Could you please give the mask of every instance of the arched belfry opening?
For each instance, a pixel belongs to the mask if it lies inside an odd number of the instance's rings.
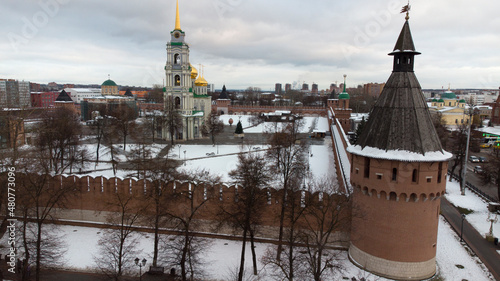
[[[181,102],[179,97],[175,97],[174,101],[175,107],[175,109],[180,109]]]
[[[174,57],[174,64],[176,65],[181,64],[181,56],[179,54],[175,54]]]
[[[180,75],[175,75],[174,80],[174,85],[177,86],[181,86],[181,82]]]

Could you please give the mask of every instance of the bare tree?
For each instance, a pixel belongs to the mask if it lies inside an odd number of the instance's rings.
[[[301,230],[299,242],[304,245],[304,250],[299,252],[299,260],[307,265],[305,274],[306,273],[316,281],[324,280],[326,272],[332,273],[342,270],[342,266],[339,262],[339,252],[332,249],[332,245],[337,242],[347,242],[342,240],[342,235],[335,235],[342,232],[347,233],[350,225],[350,208],[351,204],[349,195],[344,193],[334,179],[323,179],[312,183],[308,187],[309,194],[313,194],[318,191],[321,195],[318,199],[312,196],[304,196],[303,201],[303,205],[305,209],[303,226]]]
[[[25,159],[19,170],[22,174],[18,174],[20,181],[17,192],[18,205],[23,217],[23,224],[22,228],[23,242],[25,250],[26,267],[30,261],[32,255],[34,255],[35,273],[35,279],[40,281],[40,269],[44,260],[47,261],[47,257],[56,257],[55,252],[64,250],[63,245],[58,245],[59,250],[55,250],[44,240],[49,234],[45,226],[48,222],[56,219],[55,213],[57,209],[65,208],[69,198],[77,194],[73,186],[65,185],[50,184],[50,170],[48,158],[44,151],[37,151]],[[28,227],[29,221],[33,223],[35,227]]]
[[[167,97],[164,102],[165,108],[164,106],[163,118],[162,122],[165,127],[168,131],[170,135],[171,145],[174,145],[175,133],[181,131],[183,126],[182,123],[182,116],[177,105],[175,103],[173,97]]]
[[[134,203],[140,200],[139,195],[119,191],[114,193],[112,200],[108,202],[108,209],[111,211],[107,218],[107,222],[110,227],[104,231],[102,236],[99,240],[99,255],[94,258],[96,264],[103,273],[117,281],[123,275],[133,262],[138,253],[136,246],[138,238],[133,236],[135,230],[134,225],[140,220],[145,207]]]
[[[224,129],[224,125],[222,121],[220,121],[218,117],[215,113],[211,113],[209,117],[206,121],[204,125],[203,124],[202,133],[205,135],[209,135],[211,138],[213,146],[214,144],[215,146],[215,138],[218,134],[222,133]]]
[[[305,155],[307,148],[304,142],[297,144],[299,129],[303,124],[299,121],[294,121],[283,126],[276,126],[276,131],[270,137],[269,141],[271,146],[267,154],[268,158],[272,161],[271,169],[274,174],[279,176],[279,188],[282,189],[281,208],[279,220],[279,232],[277,254],[276,258],[279,262],[281,255],[283,240],[285,218],[289,210],[291,215],[287,219],[288,224],[293,223],[296,219],[295,208],[294,204],[290,204],[289,200],[294,200],[292,195],[295,190],[300,190],[301,185],[301,181],[305,176],[308,164]],[[287,206],[293,207],[287,211]]]
[[[483,175],[483,179],[485,183],[490,183],[488,182],[492,181],[496,184],[497,190],[497,195],[500,200],[500,148],[495,147],[490,155],[489,163],[486,164],[485,167]]]
[[[39,137],[38,146],[39,150],[48,150],[49,159],[51,160],[50,165],[55,174],[61,172],[71,164],[69,160],[65,162],[70,147],[76,150],[78,143],[78,137],[81,131],[81,126],[78,117],[74,111],[66,107],[58,107],[52,111],[48,111],[43,117],[38,133]]]
[[[111,112],[110,115],[113,116],[112,123],[115,133],[120,136],[123,141],[123,149],[126,150],[127,137],[134,131],[135,127],[135,118],[137,117],[136,113],[134,109],[126,105],[121,105],[116,109]]]
[[[249,239],[251,244],[253,271],[254,275],[257,275],[257,262],[254,245],[254,240],[257,228],[262,219],[264,206],[267,204],[267,194],[261,190],[266,187],[271,180],[266,160],[263,155],[253,152],[238,154],[238,163],[236,169],[231,171],[229,174],[237,186],[237,194],[234,202],[223,202],[221,210],[221,218],[233,226],[233,227],[242,231],[242,247],[238,277],[238,281],[242,281],[244,272],[246,244]]]
[[[192,280],[200,273],[199,264],[199,252],[196,247],[207,243],[194,237],[193,231],[197,225],[196,217],[203,211],[207,212],[203,208],[208,201],[213,199],[215,193],[214,188],[220,181],[219,177],[215,177],[211,175],[206,171],[202,170],[187,175],[183,178],[190,182],[188,190],[183,190],[172,194],[174,201],[172,205],[177,207],[170,209],[169,215],[175,228],[181,232],[181,234],[177,241],[183,244],[171,247],[172,250],[178,250],[172,254],[179,258],[177,263],[181,268],[181,277],[183,281]],[[191,182],[196,179],[196,184]]]
[[[462,178],[463,172],[462,174],[464,164],[466,163],[467,159],[465,159],[465,152],[467,144],[467,137],[468,127],[465,125],[459,125],[457,130],[452,133],[452,139],[448,142],[450,150],[451,150],[454,156],[453,163],[450,170],[451,174],[453,175],[456,168],[459,167],[459,181],[462,182]],[[450,182],[454,178],[450,175]]]

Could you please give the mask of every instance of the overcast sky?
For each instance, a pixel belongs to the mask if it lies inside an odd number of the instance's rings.
[[[317,83],[323,90],[336,81],[341,82],[346,73],[348,86],[371,82],[386,82],[392,69],[392,57],[386,56],[393,48],[404,22],[404,14],[399,13],[406,0],[363,0],[351,1],[329,0],[179,0],[181,27],[186,34],[185,40],[190,46],[190,63],[196,67],[200,64],[204,64],[204,77],[218,89],[225,83],[229,89],[243,89],[250,86],[260,87],[266,91],[274,88],[274,83]],[[1,26],[0,59],[0,78],[11,78],[43,83],[54,81],[60,83],[101,84],[110,73],[112,80],[121,85],[150,86],[163,83],[166,57],[166,44],[175,25],[175,0],[1,0],[0,5]],[[497,89],[500,85],[500,0],[479,0],[475,1],[455,0],[423,1],[411,1],[410,25],[416,49],[423,54],[416,57],[415,72],[423,88],[446,88],[450,82],[452,88],[486,88]]]

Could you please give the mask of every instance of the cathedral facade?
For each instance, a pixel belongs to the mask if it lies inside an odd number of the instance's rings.
[[[185,33],[181,28],[180,23],[178,3],[177,2],[175,27],[171,34],[171,40],[167,44],[167,59],[165,69],[166,77],[164,91],[164,96],[165,108],[172,102],[176,111],[180,114],[182,121],[182,128],[177,128],[173,139],[180,140],[198,139],[202,137],[202,129],[211,111],[211,97],[207,95],[207,83],[202,74],[198,75],[198,71],[190,64],[189,57],[189,46],[185,41]],[[168,140],[171,138],[169,128],[163,126],[162,131],[162,138]]]

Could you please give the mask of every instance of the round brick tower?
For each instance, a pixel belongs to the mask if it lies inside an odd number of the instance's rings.
[[[389,55],[394,56],[393,71],[370,115],[367,123],[356,144],[347,149],[351,154],[351,183],[354,188],[353,201],[353,214],[349,255],[351,260],[358,266],[375,274],[393,279],[410,280],[419,280],[433,276],[436,271],[436,248],[440,206],[440,198],[445,191],[446,181],[447,163],[451,155],[443,150],[433,125],[430,114],[418,81],[413,71],[414,57],[420,53],[415,51],[407,17],[394,49]]]

